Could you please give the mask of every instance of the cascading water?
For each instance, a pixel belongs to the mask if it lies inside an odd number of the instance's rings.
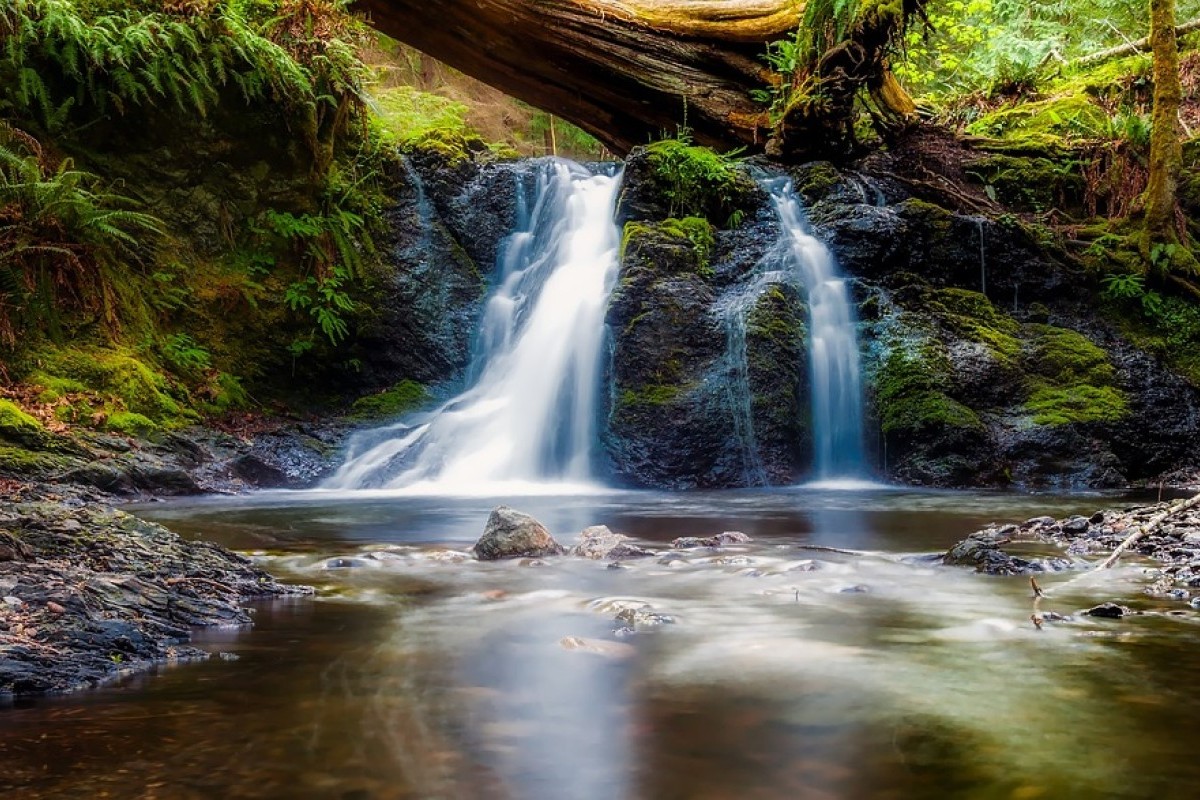
[[[859,352],[856,334],[856,317],[846,281],[830,249],[808,232],[801,204],[788,179],[774,179],[766,183],[782,228],[783,244],[797,279],[806,291],[809,309],[809,363],[812,406],[812,432],[814,444],[814,477],[819,481],[863,476],[864,466],[862,414],[863,408]]]
[[[499,262],[499,283],[486,305],[476,343],[467,390],[435,410],[356,437],[345,465],[324,485],[330,489],[414,488],[469,492],[486,491],[487,485],[540,481],[585,483],[591,476],[591,456],[594,439],[606,308],[617,277],[619,236],[613,217],[620,177],[593,175],[577,164],[555,159],[541,165],[532,207],[518,207],[518,229],[510,238]]]

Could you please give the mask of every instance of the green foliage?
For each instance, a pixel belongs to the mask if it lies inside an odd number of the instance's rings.
[[[647,160],[663,197],[669,202],[668,216],[676,218],[691,217],[702,217],[712,221],[729,221],[753,190],[753,184],[739,168],[734,156],[717,154],[708,148],[691,144],[690,138],[685,135],[678,138],[661,140],[647,145]]]
[[[292,311],[304,312],[314,320],[315,326],[308,339],[299,341],[311,341],[311,336],[319,330],[331,344],[337,345],[349,335],[349,326],[346,320],[346,315],[356,310],[356,305],[344,288],[349,276],[342,267],[336,267],[332,274],[322,278],[310,276],[287,287],[285,294],[285,302]],[[308,351],[309,347],[302,347],[296,354]]]
[[[174,370],[181,374],[190,374],[194,375],[202,373],[211,367],[211,355],[208,350],[202,347],[189,335],[185,333],[169,334],[163,341],[161,348],[163,358]]]
[[[18,330],[45,330],[58,335],[64,307],[96,313],[112,332],[118,329],[121,305],[145,305],[141,293],[122,278],[150,251],[144,239],[154,240],[162,231],[160,220],[132,209],[134,201],[109,190],[97,176],[74,168],[69,158],[54,165],[34,138],[0,122],[0,345],[14,346]]]
[[[1164,303],[1161,294],[1146,288],[1144,276],[1134,273],[1126,273],[1106,276],[1102,281],[1103,287],[1103,295],[1106,299],[1133,304],[1148,318],[1155,319],[1163,313]]]
[[[132,2],[113,7],[60,0],[14,0],[0,10],[0,114],[20,118],[32,115],[31,122],[50,134],[64,132],[111,113],[125,115],[142,106],[169,106],[186,113],[207,114],[229,89],[238,92],[247,103],[269,103],[285,109],[312,152],[314,172],[321,175],[331,163],[333,143],[361,110],[362,85],[367,74],[355,51],[359,28],[345,16],[336,0],[283,0],[273,3],[250,3],[237,0],[215,0],[208,8],[174,12],[152,4]]]
[[[352,407],[352,415],[361,419],[380,419],[398,417],[416,410],[427,404],[430,400],[428,389],[420,383],[406,379],[385,391],[356,400]]]
[[[907,58],[897,65],[899,77],[920,93],[936,96],[962,95],[980,92],[996,95],[1015,96],[1030,92],[1051,68],[1057,69],[1073,59],[1146,36],[1149,18],[1145,4],[1118,0],[1046,0],[1032,4],[1021,0],[935,0],[925,6],[933,32],[910,30],[905,43]],[[1200,13],[1200,1],[1180,0],[1179,19],[1190,19]]]

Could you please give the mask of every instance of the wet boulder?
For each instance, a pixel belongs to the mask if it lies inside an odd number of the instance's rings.
[[[1070,561],[1060,558],[1023,558],[1006,552],[1001,548],[1012,541],[1011,534],[1015,532],[1015,525],[1008,528],[990,528],[974,533],[952,547],[942,558],[944,564],[948,566],[973,567],[978,572],[991,575],[1006,576],[1062,571],[1070,568]]]
[[[613,533],[608,526],[589,526],[581,534],[579,543],[570,551],[572,555],[595,560],[611,559],[617,560],[655,556],[654,552],[636,545],[625,535]]]
[[[491,512],[483,534],[474,546],[474,552],[479,560],[497,560],[501,559],[539,557],[564,554],[567,550],[555,540],[544,526],[532,516],[505,506],[499,506]]]

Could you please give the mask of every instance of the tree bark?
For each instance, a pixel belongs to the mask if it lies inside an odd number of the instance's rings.
[[[355,4],[379,30],[513,96],[583,128],[618,154],[686,127],[696,143],[724,150],[741,147],[758,152],[777,131],[766,104],[754,100],[749,93],[778,81],[761,59],[768,42],[793,37],[801,22],[804,3],[794,0],[449,0],[360,0]],[[831,62],[831,70],[840,69],[832,88],[840,94],[867,86],[879,102],[898,101],[901,114],[911,102],[886,71],[886,55],[911,8],[919,8],[923,0],[904,0],[895,30],[873,26],[868,40],[845,51],[849,58]],[[814,154],[831,145],[825,135],[831,122],[848,130],[848,119],[784,119],[790,151]],[[852,107],[852,98],[837,96],[830,102],[830,117],[844,117]],[[846,81],[846,63],[855,65]]]
[[[1176,189],[1182,165],[1181,127],[1178,119],[1182,96],[1175,22],[1176,0],[1150,0],[1151,27],[1150,42],[1153,58],[1153,73],[1154,87],[1148,188],[1145,197],[1145,228],[1147,245],[1178,242],[1175,230]]]

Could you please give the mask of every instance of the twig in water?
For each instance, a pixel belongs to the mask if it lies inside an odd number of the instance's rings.
[[[1044,597],[1044,592],[1037,582],[1033,576],[1030,576],[1030,581],[1031,587],[1034,593],[1034,598],[1040,598]]]

